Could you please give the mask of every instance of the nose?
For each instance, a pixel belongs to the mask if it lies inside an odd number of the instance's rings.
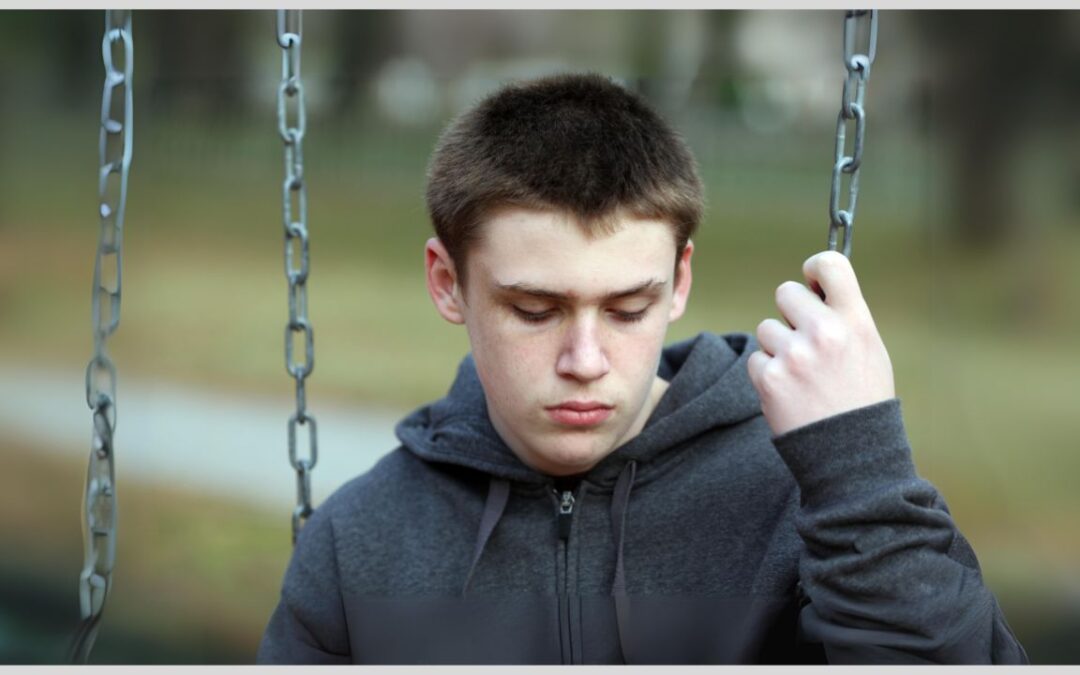
[[[582,316],[571,322],[566,331],[555,369],[559,375],[586,382],[602,378],[611,368],[599,335],[601,329],[595,317]]]

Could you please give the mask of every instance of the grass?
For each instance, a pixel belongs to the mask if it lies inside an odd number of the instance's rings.
[[[273,608],[290,548],[287,519],[226,499],[122,482],[117,493],[120,509],[116,568],[99,640],[92,663],[143,663],[252,662],[261,632]],[[0,647],[0,662],[56,662],[62,660],[67,641],[78,620],[78,577],[83,559],[79,514],[85,459],[60,459],[27,442],[6,438],[5,471],[0,477],[0,537],[5,542],[0,587],[0,617],[14,613],[14,623],[40,644],[41,651],[30,654]]]

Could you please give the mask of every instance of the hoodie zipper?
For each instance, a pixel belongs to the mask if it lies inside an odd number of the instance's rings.
[[[572,491],[568,490],[560,491],[553,487],[552,491],[559,502],[556,515],[558,535],[559,539],[558,543],[562,566],[563,592],[560,598],[561,612],[560,610],[561,639],[564,643],[563,656],[563,663],[574,663],[572,638],[574,629],[572,622],[572,616],[569,589],[569,577],[568,550],[575,499]]]
[[[575,501],[572,491],[563,491],[560,496],[559,491],[555,491],[560,500],[557,519],[559,536],[563,541],[568,541],[572,522],[573,509]]]

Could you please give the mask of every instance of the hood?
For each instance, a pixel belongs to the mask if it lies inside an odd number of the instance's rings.
[[[651,467],[662,463],[683,442],[715,428],[735,424],[760,413],[760,402],[747,373],[746,360],[757,347],[751,335],[739,333],[724,335],[702,333],[694,338],[670,345],[663,350],[657,373],[670,384],[640,434],[618,448],[586,474],[589,481],[613,484],[625,463],[635,460],[639,477],[647,476]],[[479,470],[498,478],[533,484],[548,483],[551,479],[526,465],[514,454],[497,433],[488,417],[485,396],[470,354],[461,361],[454,383],[445,397],[410,414],[397,425],[395,433],[405,448],[424,460],[454,464]]]

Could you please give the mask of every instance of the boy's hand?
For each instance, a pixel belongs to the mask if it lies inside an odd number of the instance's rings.
[[[863,297],[850,261],[837,251],[825,251],[810,257],[802,267],[810,288],[793,281],[784,282],[776,290],[776,303],[789,327],[775,319],[765,319],[756,330],[761,349],[750,356],[748,363],[749,376],[761,399],[763,412],[775,436],[827,417],[892,398],[895,394],[891,362]]]

